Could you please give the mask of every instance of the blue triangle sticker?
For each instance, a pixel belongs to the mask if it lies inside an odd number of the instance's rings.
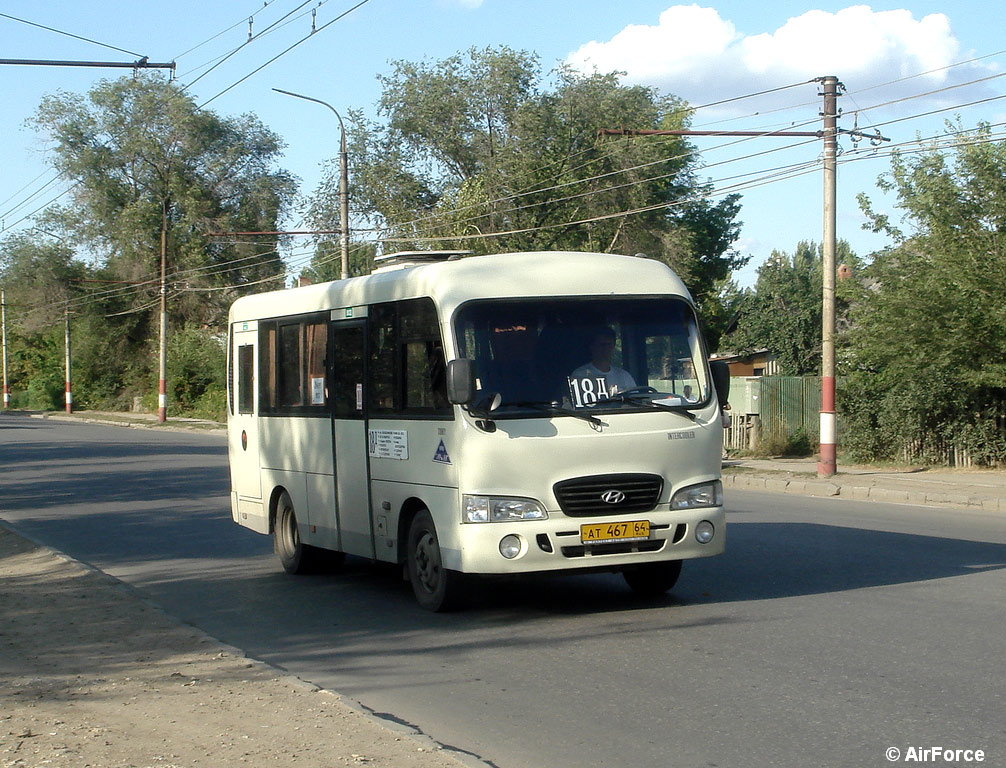
[[[448,464],[452,463],[448,454],[444,441],[441,440],[433,458],[433,462]]]

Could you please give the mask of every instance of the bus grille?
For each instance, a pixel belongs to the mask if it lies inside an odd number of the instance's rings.
[[[654,508],[662,492],[663,478],[658,475],[644,474],[611,474],[570,479],[554,484],[553,490],[563,513],[573,517],[645,512]]]

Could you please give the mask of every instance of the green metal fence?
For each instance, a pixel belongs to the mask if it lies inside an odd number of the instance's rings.
[[[761,377],[760,383],[759,408],[761,434],[774,434],[790,436],[801,428],[814,443],[819,440],[819,417],[821,402],[821,377],[808,376],[802,377],[776,376]]]

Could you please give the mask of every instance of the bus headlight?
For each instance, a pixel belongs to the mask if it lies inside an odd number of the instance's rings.
[[[548,516],[542,506],[535,500],[509,497],[495,497],[471,495],[466,494],[463,498],[463,523],[507,522],[527,520],[545,520]]]
[[[671,509],[691,509],[722,506],[723,502],[721,481],[717,480],[684,488],[676,492],[671,500]]]

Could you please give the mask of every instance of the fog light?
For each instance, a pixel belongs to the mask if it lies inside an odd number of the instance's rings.
[[[715,533],[714,525],[710,521],[704,520],[696,524],[695,533],[695,539],[701,544],[707,544],[713,540]]]
[[[500,541],[499,550],[502,556],[507,559],[513,559],[519,555],[522,547],[520,538],[516,535],[511,534],[506,536]]]

